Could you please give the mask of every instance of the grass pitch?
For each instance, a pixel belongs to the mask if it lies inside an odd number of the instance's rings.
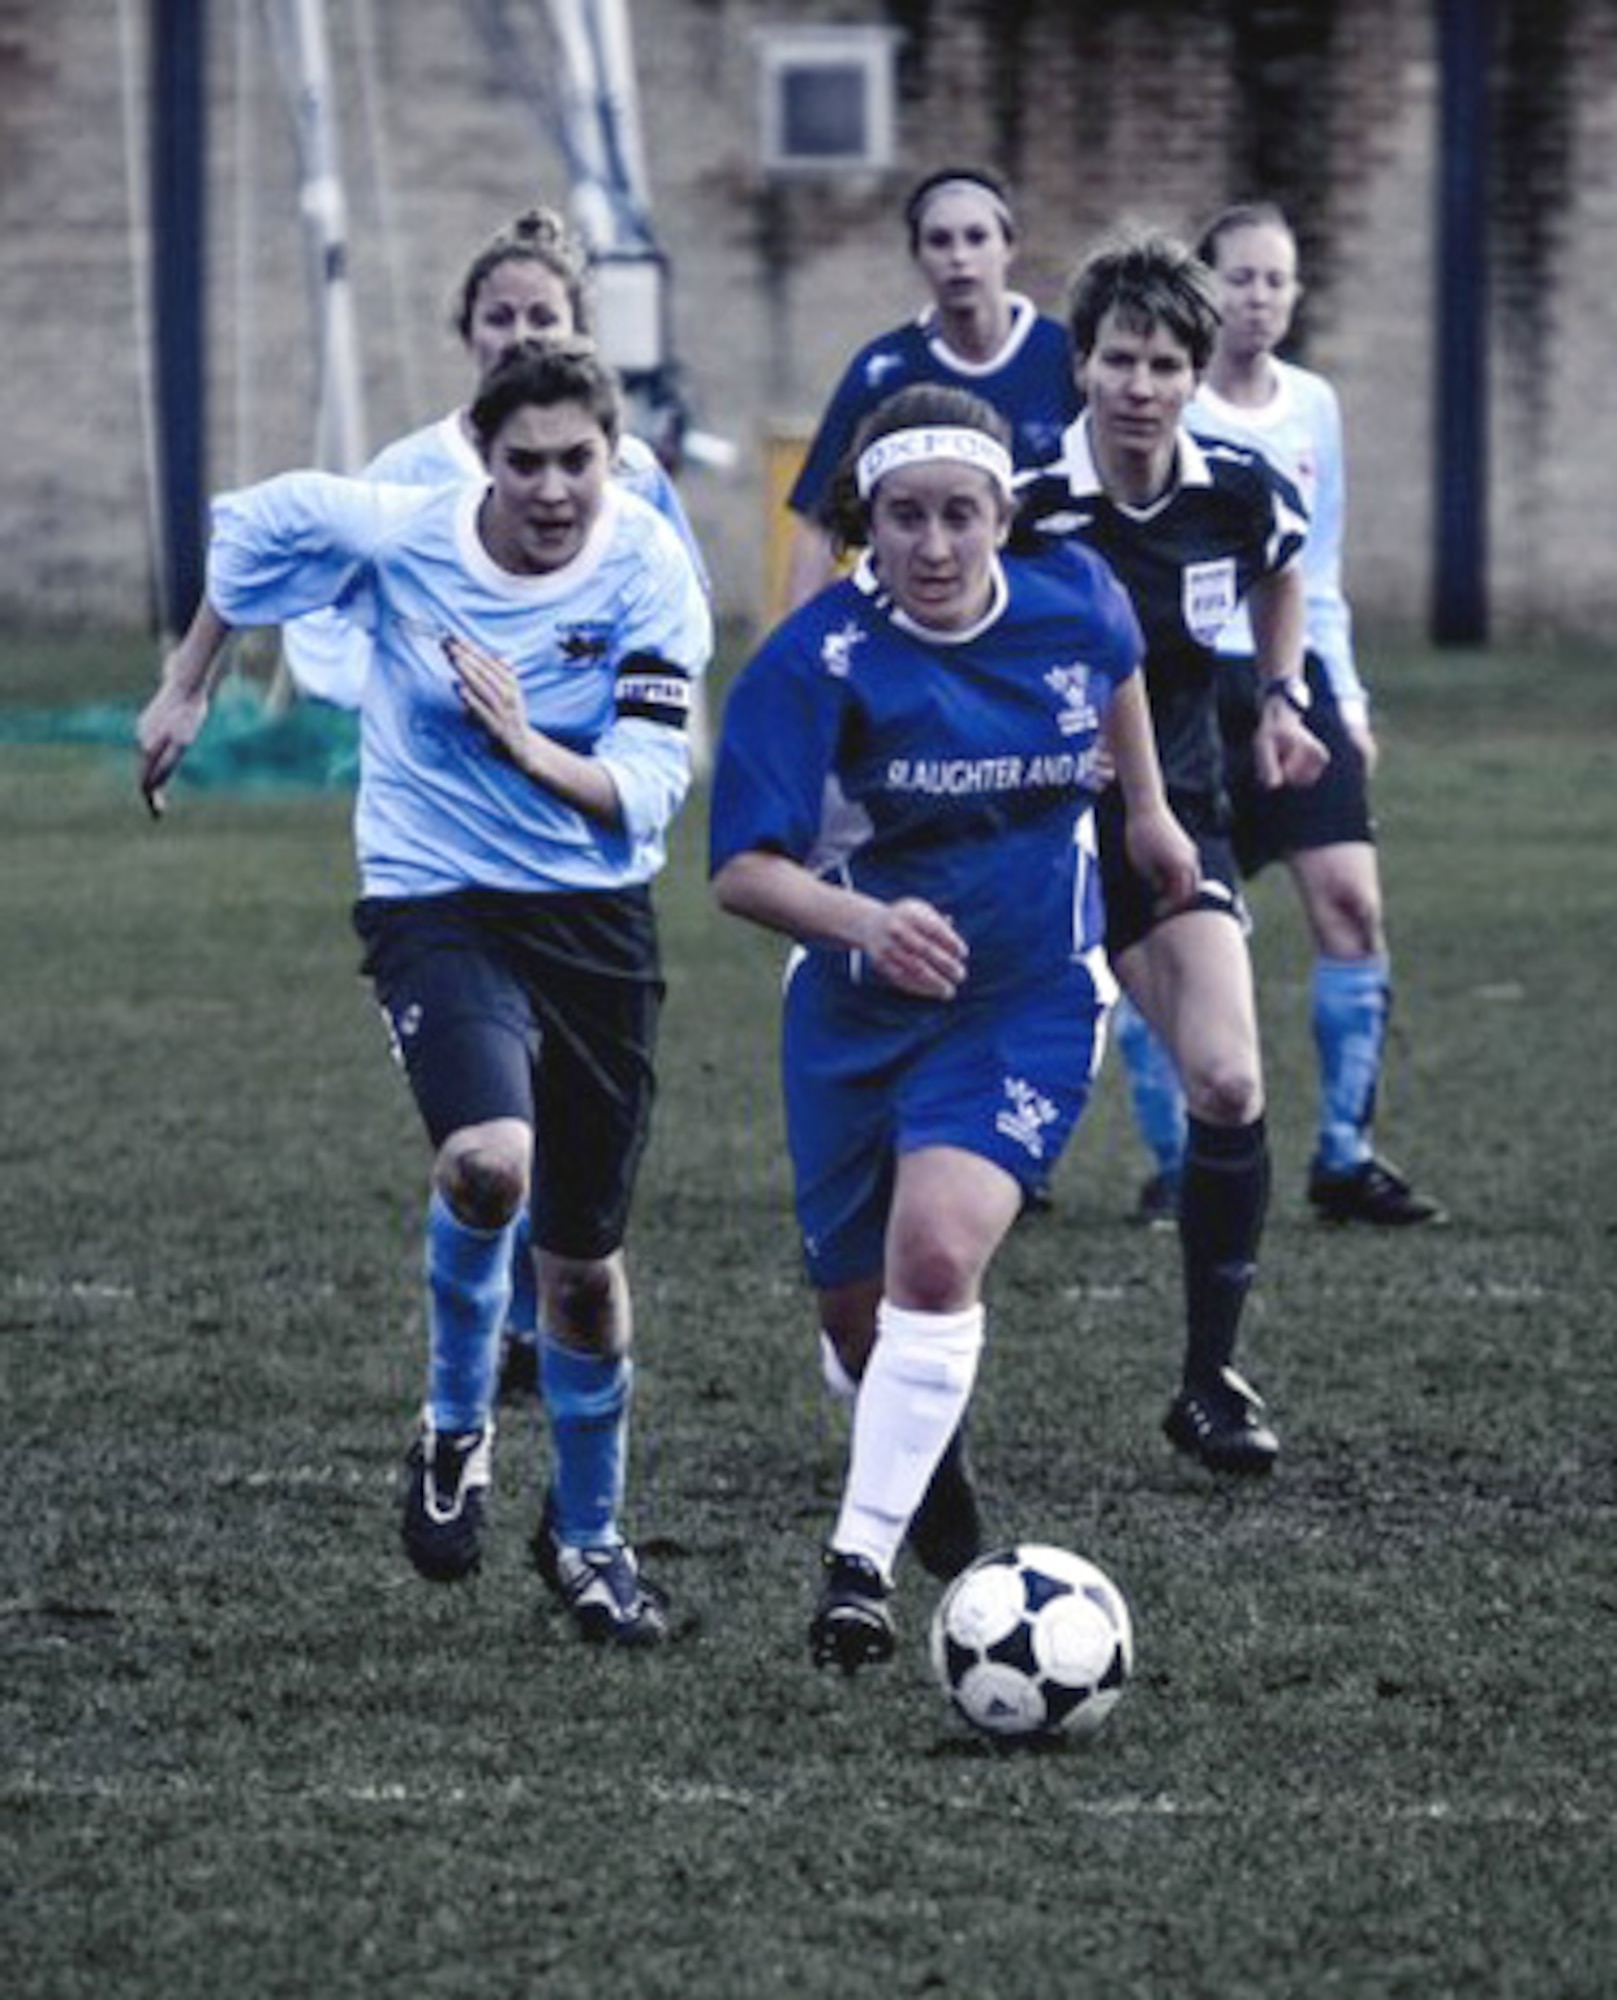
[[[906,1574],[899,1659],[851,1684],[812,1672],[803,1645],[815,1549],[832,1516],[842,1445],[816,1393],[810,1303],[798,1280],[774,1082],[776,947],[712,911],[702,882],[700,801],[684,822],[661,899],[671,982],[659,1120],[631,1241],[642,1334],[631,1528],[676,1599],[679,1641],[655,1658],[590,1653],[543,1602],[523,1547],[545,1468],[538,1427],[506,1419],[486,1573],[458,1589],[420,1583],[398,1553],[394,1483],[422,1379],[417,1267],[427,1156],[355,967],[345,798],[185,795],[161,828],[143,821],[125,760],[81,748],[0,748],[0,1233],[9,1520],[0,1555],[1,1963],[17,2000],[93,1996],[850,1996],[1599,1996],[1614,1982],[1614,1293],[1611,980],[1617,933],[1617,692],[1604,659],[1500,652],[1380,660],[1383,847],[1399,987],[1381,1139],[1454,1213],[1448,1229],[1386,1238],[1319,1230],[1301,1203],[1313,1094],[1301,929],[1283,881],[1255,893],[1278,1181],[1246,1349],[1286,1443],[1270,1488],[1230,1491],[1176,1464],[1157,1432],[1179,1351],[1175,1251],[1123,1221],[1143,1166],[1113,1074],[1058,1177],[1056,1210],[1017,1230],[996,1272],[975,1436],[995,1529],[1078,1548],[1116,1575],[1135,1611],[1139,1675],[1109,1729],[1090,1745],[1007,1755],[965,1733],[930,1684],[923,1643],[933,1590]],[[13,641],[0,648],[0,689],[13,704],[144,691],[145,648]]]

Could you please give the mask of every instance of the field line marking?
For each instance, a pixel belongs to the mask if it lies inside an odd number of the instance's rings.
[[[101,1803],[138,1809],[166,1801],[212,1805],[258,1791],[265,1799],[291,1805],[416,1806],[437,1809],[529,1801],[542,1806],[550,1794],[519,1779],[473,1785],[416,1779],[254,1788],[171,1774],[159,1777],[56,1779],[24,1771],[0,1784],[0,1803]],[[1410,1800],[1381,1806],[1310,1794],[1264,1808],[1298,1820],[1467,1830],[1492,1827],[1539,1832],[1617,1826],[1617,1811],[1603,1813],[1572,1806],[1544,1807],[1503,1800],[1468,1805],[1445,1799]],[[1239,1811],[1221,1800],[1157,1793],[1069,1799],[1063,1810],[1099,1820],[1218,1820]],[[748,1790],[745,1786],[651,1778],[644,1787],[650,1804],[677,1809],[788,1810],[793,1802],[786,1794]]]

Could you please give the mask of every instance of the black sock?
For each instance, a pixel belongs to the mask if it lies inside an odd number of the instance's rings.
[[[1216,1387],[1234,1352],[1241,1315],[1253,1280],[1268,1200],[1270,1168],[1264,1120],[1235,1128],[1213,1126],[1194,1117],[1189,1118],[1180,1204],[1180,1230],[1186,1310],[1185,1386],[1202,1389]]]

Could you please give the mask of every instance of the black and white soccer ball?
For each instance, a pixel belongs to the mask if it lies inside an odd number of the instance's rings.
[[[999,1738],[1093,1735],[1105,1723],[1121,1697],[1133,1670],[1132,1623],[1125,1597],[1110,1577],[1091,1561],[1055,1546],[1027,1543],[984,1554],[954,1579],[936,1607],[930,1630],[930,1656],[941,1687],[959,1713],[977,1729]]]

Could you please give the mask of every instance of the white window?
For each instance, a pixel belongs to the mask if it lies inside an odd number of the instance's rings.
[[[818,27],[758,29],[761,69],[763,162],[770,172],[802,172],[888,169],[894,157],[894,58],[898,32],[881,26]]]

